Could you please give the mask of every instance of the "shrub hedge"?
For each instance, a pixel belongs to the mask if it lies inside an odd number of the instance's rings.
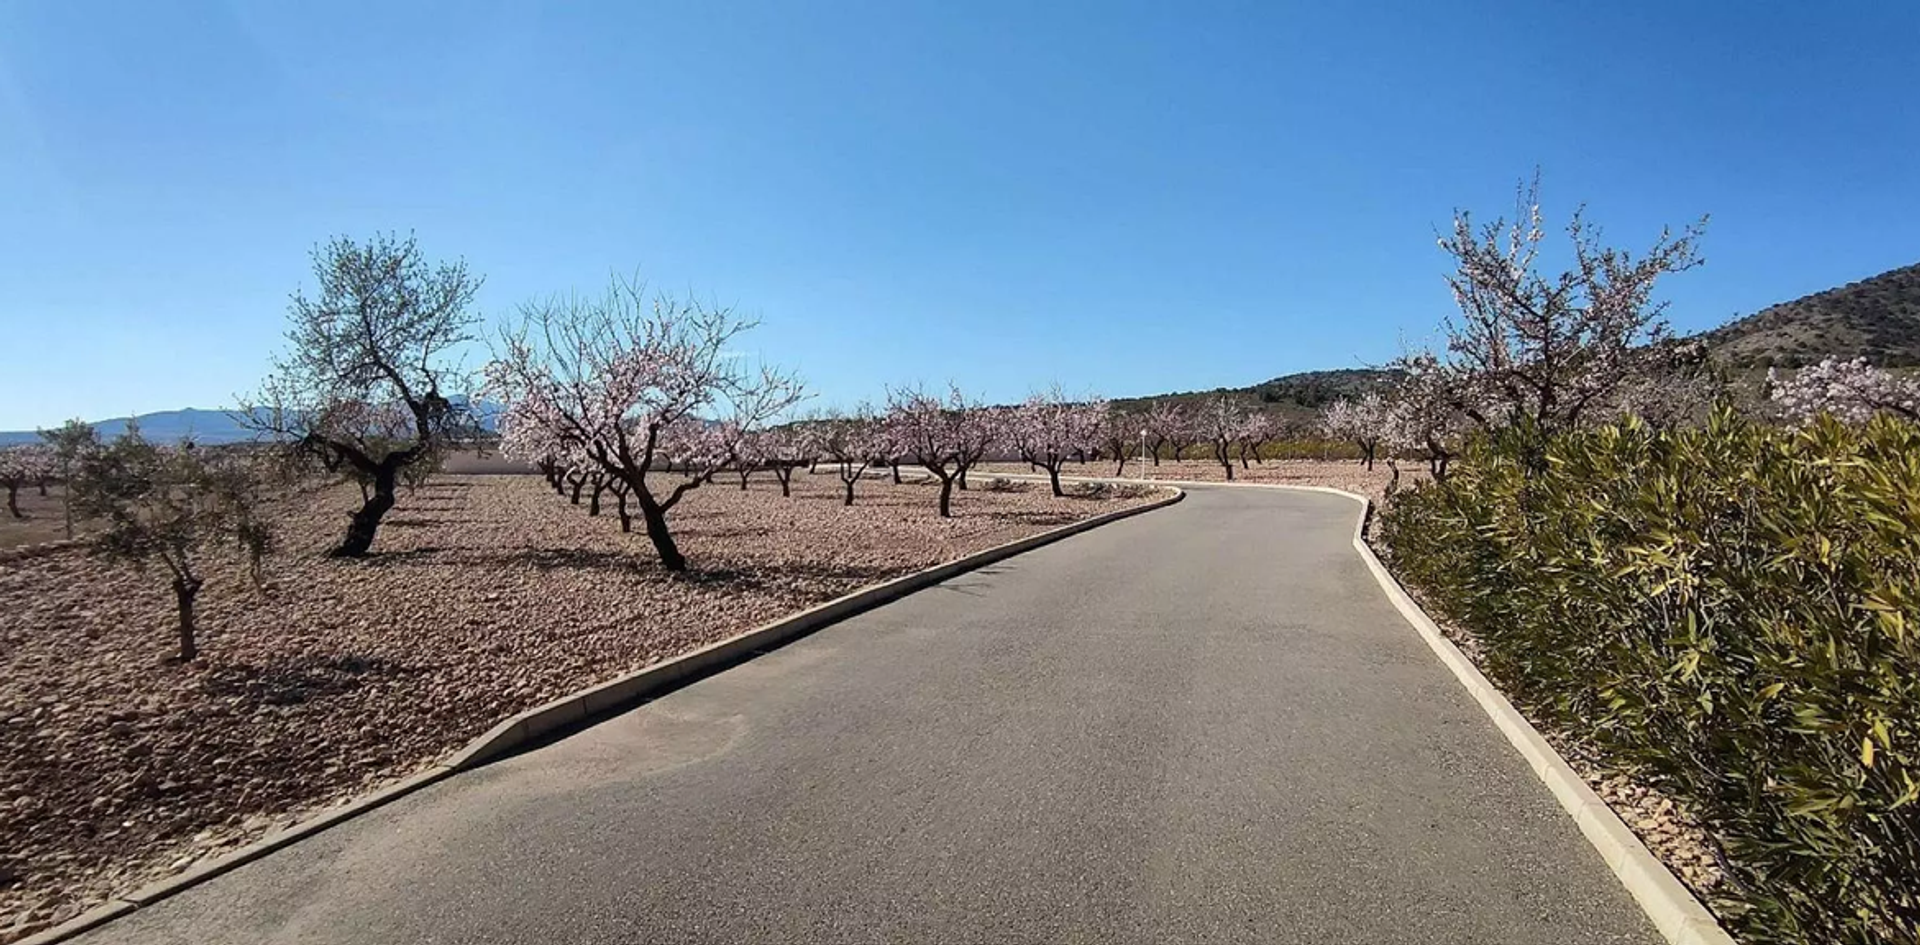
[[[1379,519],[1395,570],[1483,642],[1488,672],[1529,715],[1571,734],[1689,803],[1721,845],[1730,884],[1715,909],[1746,942],[1920,942],[1920,561],[1920,426],[1883,418],[1858,429],[1824,420],[1800,431],[1760,426],[1721,410],[1704,428],[1657,432],[1631,422],[1537,443],[1514,431],[1473,445],[1445,484],[1423,483],[1394,497]]]

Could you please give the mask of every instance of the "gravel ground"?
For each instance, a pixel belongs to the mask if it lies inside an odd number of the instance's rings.
[[[623,535],[611,510],[593,519],[529,475],[445,476],[402,498],[383,524],[375,556],[357,563],[321,558],[359,496],[348,486],[289,500],[277,511],[286,546],[257,590],[236,564],[209,560],[200,605],[202,659],[191,665],[173,663],[173,601],[165,576],[116,568],[70,549],[0,564],[0,737],[8,746],[0,762],[0,942],[28,934],[102,901],[430,764],[512,713],[864,586],[1153,496],[1054,499],[1042,487],[960,493],[951,520],[937,518],[931,488],[866,481],[853,508],[840,506],[837,478],[801,474],[788,500],[768,477],[744,491],[721,481],[695,491],[672,514],[677,536],[696,571],[675,579],[656,567],[643,532]]]

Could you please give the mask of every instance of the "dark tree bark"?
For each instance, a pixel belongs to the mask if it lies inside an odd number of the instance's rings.
[[[1059,464],[1047,465],[1047,470],[1050,480],[1052,495],[1056,497],[1064,497],[1064,493],[1060,482],[1060,468]]]
[[[42,478],[37,481],[38,495],[43,498],[48,496],[48,479]]]
[[[189,663],[198,657],[195,635],[194,606],[196,597],[203,583],[202,579],[190,576],[177,576],[173,583],[178,613],[178,631],[180,646],[180,661]]]
[[[13,482],[7,482],[7,508],[12,517],[16,519],[24,518],[17,505],[18,484]]]
[[[892,475],[893,484],[898,485],[902,483],[899,466],[901,466],[897,461],[890,464]]]
[[[1234,480],[1234,469],[1229,444],[1223,440],[1214,440],[1213,449],[1216,460],[1222,465],[1225,471],[1226,480],[1230,482]]]
[[[589,516],[597,516],[601,514],[601,495],[607,488],[607,482],[602,476],[596,475],[592,477],[593,488],[590,494],[589,507]]]
[[[951,518],[950,506],[952,489],[957,477],[942,476],[941,481],[941,490],[939,498],[939,513],[942,518]]]
[[[578,505],[580,502],[582,489],[588,479],[583,475],[569,475],[569,482],[571,486],[571,495],[570,500],[571,504]]]
[[[781,487],[781,493],[783,497],[790,497],[790,482],[798,466],[791,464],[779,463],[772,466],[771,468]]]
[[[623,533],[630,533],[632,524],[631,515],[627,501],[630,490],[621,483],[615,482],[608,487],[614,492],[616,499],[616,508]]]
[[[396,504],[395,491],[398,468],[403,464],[393,462],[390,458],[375,469],[371,495],[367,497],[361,509],[352,516],[347,534],[340,545],[330,552],[330,556],[355,558],[364,556],[370,549],[382,517]]]
[[[644,489],[636,488],[632,491],[638,502],[647,533],[660,559],[662,565],[668,572],[682,572],[686,570],[686,559],[671,536],[665,520],[666,509]]]
[[[739,482],[740,491],[748,491],[748,481],[752,471],[752,467],[742,467],[737,470]]]

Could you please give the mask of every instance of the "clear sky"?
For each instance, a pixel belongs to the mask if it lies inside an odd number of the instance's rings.
[[[1583,201],[1613,240],[1640,248],[1661,226],[1712,213],[1704,267],[1669,284],[1676,327],[1704,328],[1767,304],[1920,260],[1920,2],[1348,3],[899,2],[607,3],[182,0],[4,0],[0,27],[0,430],[187,406],[218,407],[254,387],[281,335],[287,294],[309,278],[307,250],[329,235],[412,229],[430,256],[463,256],[486,277],[483,312],[503,317],[529,296],[600,285],[616,269],[733,305],[765,320],[755,343],[767,358],[797,367],[830,404],[879,395],[885,383],[953,380],[994,400],[1050,385],[1114,396],[1252,383],[1291,371],[1376,363],[1429,336],[1450,305],[1434,235],[1457,205],[1490,215],[1510,207],[1515,181],[1540,166],[1550,215]]]

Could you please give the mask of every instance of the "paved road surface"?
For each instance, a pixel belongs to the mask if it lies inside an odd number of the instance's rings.
[[[1658,936],[1540,783],[1381,594],[1349,545],[1355,505],[1335,495],[1195,488],[1186,502],[1060,542],[872,611],[556,744],[441,783],[96,931],[89,945],[256,943],[980,942],[1657,943]]]

